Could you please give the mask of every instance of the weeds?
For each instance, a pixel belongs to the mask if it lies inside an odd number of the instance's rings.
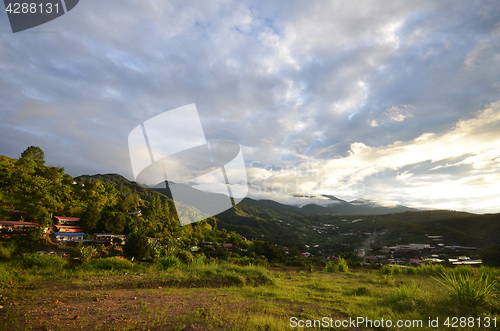
[[[451,300],[457,302],[458,306],[463,312],[476,315],[489,309],[496,301],[494,290],[494,283],[486,273],[482,273],[479,277],[475,277],[473,273],[469,273],[467,269],[460,269],[445,270],[441,275],[442,279],[435,279],[444,286],[448,293]]]
[[[349,268],[347,263],[344,258],[340,258],[337,265],[337,268],[339,272],[347,272]]]
[[[109,257],[107,258],[95,259],[88,262],[84,262],[79,268],[83,270],[104,270],[119,271],[130,270],[134,268],[134,264],[131,262],[123,258],[113,257]]]
[[[397,288],[389,294],[389,302],[393,308],[397,311],[401,312],[424,308],[428,304],[426,299],[427,295],[421,291],[416,283],[412,282],[410,286],[403,285]]]
[[[159,262],[162,267],[166,270],[170,268],[177,268],[181,266],[181,261],[175,256],[170,255],[160,259]]]

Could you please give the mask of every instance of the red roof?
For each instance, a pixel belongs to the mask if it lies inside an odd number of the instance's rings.
[[[58,216],[54,216],[55,219],[60,220],[78,221],[80,221],[80,218],[76,217],[70,217]]]
[[[232,247],[234,246],[230,243],[227,243],[222,247],[227,248]]]
[[[7,221],[0,221],[0,225],[9,226],[23,226],[40,227],[41,225],[39,223],[29,222]]]

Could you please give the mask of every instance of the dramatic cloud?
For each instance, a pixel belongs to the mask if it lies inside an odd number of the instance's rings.
[[[397,201],[408,196],[417,199],[418,203],[430,207],[455,209],[470,201],[475,201],[480,207],[470,206],[469,209],[497,210],[500,194],[497,190],[500,181],[500,102],[496,102],[485,109],[475,113],[473,118],[459,121],[450,131],[442,134],[426,133],[410,141],[404,142],[397,141],[390,145],[379,147],[370,147],[361,142],[352,143],[347,156],[321,161],[308,159],[304,162],[291,166],[257,167],[249,169],[254,179],[252,187],[255,195],[281,195],[282,200],[292,195],[311,196],[326,194],[351,198],[367,193],[374,199]],[[305,199],[300,200],[294,199],[295,203],[308,203]],[[368,188],[365,183],[371,184]]]
[[[287,1],[164,1],[109,0],[105,1],[82,1],[70,12],[55,21],[12,35],[5,12],[0,13],[0,153],[16,158],[28,146],[37,145],[44,149],[48,163],[64,167],[72,175],[115,172],[132,179],[132,169],[128,155],[127,138],[131,130],[144,121],[165,111],[196,102],[208,140],[231,140],[241,145],[255,190],[274,185],[275,193],[258,196],[302,203],[292,196],[308,192],[333,194],[346,199],[362,197],[430,208],[450,208],[483,212],[500,211],[498,195],[492,187],[498,186],[498,107],[500,83],[500,5],[495,1],[426,1],[412,2],[390,1]]]

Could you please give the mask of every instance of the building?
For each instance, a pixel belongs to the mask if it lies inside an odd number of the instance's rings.
[[[101,233],[94,233],[95,238],[94,242],[98,243],[107,244],[112,243],[112,242],[114,238],[118,238],[121,239],[122,246],[125,242],[125,240],[126,236],[124,235],[119,234]]]
[[[83,230],[80,226],[76,225],[54,225],[54,232],[83,232]]]
[[[82,242],[84,241],[84,237],[86,234],[82,232],[59,232],[54,234],[55,240],[55,241],[62,242]]]
[[[125,213],[126,215],[130,215],[143,216],[141,210],[136,210],[134,211]]]
[[[59,225],[72,225],[79,226],[80,224],[80,218],[74,217],[56,216],[53,217],[54,224]]]
[[[8,221],[0,221],[0,233],[7,234],[5,235],[16,233],[24,233],[28,228],[37,227],[43,227],[38,223],[30,222]],[[48,227],[44,227],[44,233],[42,237],[44,237],[46,233],[48,233],[49,229]]]

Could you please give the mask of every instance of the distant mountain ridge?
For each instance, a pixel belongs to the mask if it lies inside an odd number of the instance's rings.
[[[333,202],[325,206],[309,204],[302,207],[292,206],[271,200],[256,200],[248,197],[234,207],[216,215],[218,228],[236,232],[250,239],[265,240],[281,245],[301,249],[307,244],[320,244],[325,250],[346,249],[338,240],[339,233],[379,232],[378,240],[384,243],[429,242],[426,234],[443,236],[444,244],[482,247],[497,242],[500,231],[500,214],[488,214],[482,215],[446,210],[421,211],[403,206],[388,206],[376,201],[358,199],[348,202],[332,196],[324,196]],[[143,199],[148,200],[156,195],[171,201],[165,188],[147,188],[116,174],[81,176],[75,179],[97,180],[112,183],[117,187],[123,185],[137,191]],[[197,212],[192,206],[182,204],[181,212]],[[215,200],[220,195],[214,195]],[[189,187],[189,190],[197,190]]]
[[[258,200],[247,197],[242,200],[244,204],[267,208],[297,212],[302,212],[323,215],[332,215],[339,214],[352,215],[356,214],[361,215],[378,215],[398,213],[409,211],[417,211],[419,210],[401,205],[388,206],[380,202],[366,199],[358,199],[348,202],[331,195],[323,195],[321,196],[328,199],[332,202],[324,206],[316,204],[307,204],[301,207],[285,204],[269,199]],[[162,197],[172,198],[169,188],[163,184],[152,187],[142,186],[135,182],[131,182],[122,176],[117,174],[111,174],[103,175],[100,174],[91,176],[85,175],[76,178],[98,179],[107,182],[112,182],[116,185],[124,185],[138,190],[140,194],[149,197],[153,191],[160,193]],[[228,198],[221,194],[213,194],[200,191],[185,184],[185,196],[203,196],[213,203],[216,203]],[[182,184],[174,184],[182,187]],[[188,200],[183,202],[189,204]]]
[[[325,197],[333,201],[332,203],[322,206],[315,204],[308,204],[301,207],[300,209],[307,212],[318,214],[355,214],[378,215],[398,213],[409,211],[418,211],[418,209],[408,207],[401,205],[389,205],[376,201],[364,199],[357,199],[349,202],[330,195],[322,195]]]

